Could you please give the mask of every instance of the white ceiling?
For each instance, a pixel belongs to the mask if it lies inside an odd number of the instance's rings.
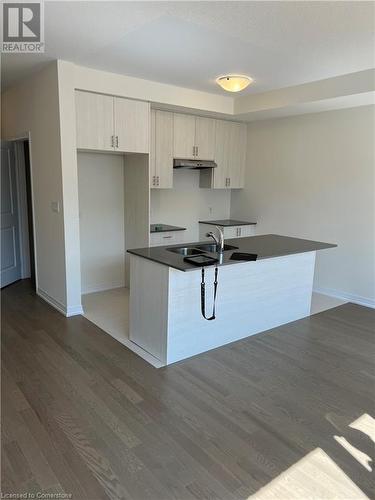
[[[225,93],[213,82],[218,75],[232,72],[249,74],[256,82],[244,92],[250,94],[327,78],[374,67],[374,2],[314,2],[223,1],[219,2],[66,2],[45,2],[45,54],[2,55],[2,86],[10,86],[53,59],[64,59],[84,66],[220,94]]]

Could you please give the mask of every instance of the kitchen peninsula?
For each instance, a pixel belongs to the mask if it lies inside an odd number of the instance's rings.
[[[177,245],[129,250],[131,274],[130,285],[130,340],[156,358],[163,366],[309,315],[310,311],[316,251],[335,247],[337,245],[271,234],[226,240],[224,251],[218,265],[218,287],[215,321],[206,321],[201,314],[201,269],[183,260],[186,255],[207,255],[218,258],[217,250],[206,242],[191,243],[183,247]],[[212,308],[214,266],[205,267],[207,287],[207,308]],[[245,262],[231,259],[233,252],[257,254],[257,261]]]

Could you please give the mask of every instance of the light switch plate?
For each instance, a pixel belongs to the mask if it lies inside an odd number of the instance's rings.
[[[59,213],[60,211],[60,203],[57,201],[52,201],[51,204],[51,210],[54,212]]]

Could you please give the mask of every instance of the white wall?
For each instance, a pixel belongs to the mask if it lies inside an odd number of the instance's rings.
[[[245,189],[232,193],[231,216],[241,218],[252,218],[258,221],[257,234],[274,233],[324,241],[338,244],[338,248],[319,252],[317,257],[315,287],[327,293],[336,294],[371,305],[375,305],[375,283],[374,274],[375,236],[374,131],[374,105],[355,108],[258,122],[248,125],[248,160]]]
[[[123,156],[111,154],[89,153],[84,152],[77,155],[78,173],[81,257],[81,272],[82,294],[118,287],[125,285],[125,246],[124,223],[124,163]]]
[[[151,223],[161,223],[187,227],[184,236],[186,242],[193,242],[199,240],[199,229],[198,220],[206,220],[222,218],[229,218],[230,214],[230,190],[219,190],[203,189],[199,188],[199,171],[194,171],[186,169],[174,170],[174,185],[173,189],[151,189],[151,213],[150,215]]]
[[[63,207],[62,172],[61,157],[60,126],[57,65],[53,63],[23,83],[8,90],[2,96],[2,123],[3,137],[9,140],[22,137],[30,133],[30,154],[32,166],[32,182],[34,201],[37,292],[59,309],[66,314],[80,311],[80,302],[73,304],[69,308],[67,304],[66,279],[66,270]],[[60,213],[53,212],[51,208],[51,201],[57,201],[60,205]]]

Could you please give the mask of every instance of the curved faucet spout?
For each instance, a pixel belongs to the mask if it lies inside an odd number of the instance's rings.
[[[224,249],[224,234],[222,230],[219,226],[215,226],[218,231],[219,235],[219,237],[216,236],[212,231],[207,233],[206,235],[207,237],[211,237],[215,242],[219,249],[218,252],[223,253]]]

